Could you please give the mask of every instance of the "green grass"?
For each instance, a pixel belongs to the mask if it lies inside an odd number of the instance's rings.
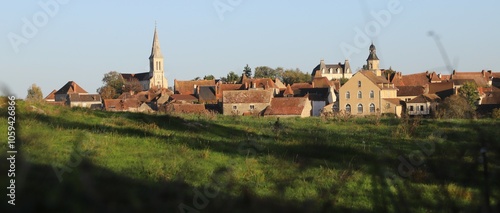
[[[500,172],[499,120],[420,120],[416,122],[384,118],[378,126],[373,119],[355,119],[344,122],[339,122],[317,118],[297,119],[280,119],[281,128],[274,128],[275,118],[243,117],[208,115],[156,115],[125,113],[113,113],[34,104],[44,113],[36,112],[30,103],[19,102],[17,114],[18,142],[19,150],[16,179],[17,187],[16,209],[20,212],[30,211],[75,212],[178,212],[180,203],[202,212],[456,212],[477,212],[483,208],[484,179],[482,166],[478,161],[480,145],[484,142],[488,147],[491,201],[493,208],[498,209],[500,197],[499,173]],[[406,158],[422,149],[419,144],[434,144],[435,148],[407,178],[398,175],[399,156]],[[5,106],[0,109],[0,129],[7,129]],[[67,170],[59,178],[53,168]],[[8,185],[6,175],[1,175],[0,182]],[[2,162],[0,171],[8,171],[8,165]],[[198,200],[199,192],[205,195],[207,201]],[[3,145],[0,149],[4,159],[7,147]],[[194,205],[193,199],[202,205]]]

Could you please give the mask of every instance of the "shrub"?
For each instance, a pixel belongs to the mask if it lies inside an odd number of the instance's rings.
[[[492,118],[495,119],[500,119],[500,108],[495,108],[497,109],[493,109],[492,114]]]

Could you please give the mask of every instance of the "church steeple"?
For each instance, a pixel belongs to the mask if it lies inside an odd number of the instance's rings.
[[[155,24],[154,34],[151,52],[151,54],[149,58],[150,64],[150,88],[154,87],[163,88],[167,88],[168,84],[166,79],[164,76],[164,71],[163,67],[164,65],[163,63],[164,61],[160,46],[159,38],[157,30],[156,23]]]
[[[153,40],[151,54],[149,58],[149,59],[156,58],[163,58],[161,51],[160,44],[159,40],[156,25],[155,27]]]
[[[378,71],[379,69],[379,59],[377,55],[376,54],[376,48],[374,44],[372,43],[369,48],[370,53],[367,59],[367,69],[370,70],[374,70]]]

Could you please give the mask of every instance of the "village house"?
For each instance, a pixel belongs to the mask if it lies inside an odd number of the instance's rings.
[[[58,90],[53,90],[52,92],[47,95],[44,99],[44,101],[51,103],[55,102],[55,94],[57,91]]]
[[[344,64],[340,63],[336,64],[325,64],[325,60],[320,60],[320,64],[319,64],[313,69],[312,74],[312,78],[321,77],[325,77],[329,80],[339,79],[346,78],[344,79],[349,79],[351,78],[353,74],[351,70],[349,61],[345,60]]]
[[[379,68],[379,61],[376,52],[375,46],[372,44],[370,47],[370,54],[367,60],[367,64],[366,66],[369,70],[358,71],[353,77],[342,86],[339,91],[339,109],[352,115],[362,116],[365,115],[371,115],[379,112],[384,114],[387,113],[395,114],[397,117],[401,116],[402,108],[401,100],[397,96],[397,87],[386,79]]]
[[[54,99],[53,103],[55,104],[60,103],[64,103],[64,105],[72,107],[79,107],[97,109],[101,109],[102,103],[101,96],[98,94],[90,94],[77,84],[73,81],[69,81],[62,87],[54,93]]]
[[[253,90],[248,90],[226,91],[223,92],[223,99],[222,101],[223,109],[222,111],[224,115],[260,115],[270,104],[273,98],[273,94],[274,90],[255,89]]]
[[[302,118],[311,116],[312,107],[311,102],[306,95],[306,97],[291,97],[273,98],[270,105],[266,109],[263,116],[286,117],[300,117]]]
[[[422,116],[430,115],[431,114],[437,110],[437,106],[439,102],[440,101],[441,101],[440,97],[435,94],[422,94],[412,99],[406,103],[407,107],[407,114],[411,116],[421,115]]]

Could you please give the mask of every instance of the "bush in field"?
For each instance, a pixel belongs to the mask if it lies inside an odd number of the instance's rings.
[[[497,109],[493,109],[492,114],[492,118],[496,119],[500,119],[500,108],[495,108]]]

